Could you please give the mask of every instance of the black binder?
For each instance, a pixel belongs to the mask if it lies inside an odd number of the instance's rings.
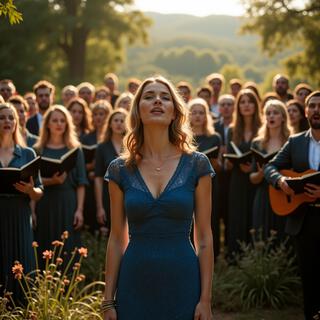
[[[206,150],[202,151],[202,153],[206,154],[209,159],[213,159],[218,158],[219,151],[219,147],[217,146],[210,148]]]
[[[256,161],[261,166],[269,162],[278,152],[278,151],[268,154],[264,154],[257,150],[258,149],[252,148],[251,147],[252,154]]]
[[[30,180],[31,175],[35,181],[38,177],[40,166],[40,158],[39,156],[34,159],[20,168],[6,167],[8,168],[0,168],[0,194],[17,194],[22,193],[15,189],[13,185],[14,184],[21,181],[27,182],[31,181]]]
[[[320,171],[317,171],[312,173],[306,174],[300,177],[290,178],[291,179],[286,179],[286,181],[290,188],[294,190],[295,194],[305,193],[303,192],[305,192],[304,188],[306,184],[310,183],[311,184],[320,185]]]
[[[69,151],[63,155],[60,159],[56,159],[47,157],[41,157],[40,170],[42,178],[43,177],[47,177],[45,178],[51,177],[57,172],[61,174],[61,173],[66,172],[68,173],[70,171],[75,167],[77,159],[78,153],[79,148],[74,148]]]

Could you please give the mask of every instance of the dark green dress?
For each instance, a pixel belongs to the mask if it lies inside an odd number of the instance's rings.
[[[248,242],[250,238],[250,234],[249,231],[252,226],[252,210],[255,186],[249,181],[249,173],[244,173],[238,165],[234,165],[231,174],[229,190],[228,224],[227,248],[229,257],[232,257],[232,253],[236,253],[239,252],[239,245],[238,241],[244,242]],[[244,141],[237,147],[244,153],[250,150],[251,145],[251,141]],[[234,153],[229,142],[228,149],[228,153]],[[232,131],[230,128],[229,132],[230,138],[228,141],[232,141]]]
[[[59,185],[46,186],[44,189],[44,195],[37,203],[36,207],[37,225],[35,237],[39,244],[39,251],[40,255],[44,250],[48,250],[52,248],[52,241],[61,239],[61,234],[65,231],[69,231],[69,237],[66,243],[65,248],[67,252],[71,252],[74,248],[80,246],[80,231],[75,231],[73,227],[74,215],[77,208],[77,195],[76,190],[78,186],[87,184],[86,172],[85,171],[84,157],[81,149],[79,149],[77,162],[75,168],[70,171],[63,184]],[[67,147],[57,149],[53,149],[45,147],[40,155],[58,159],[69,150]]]
[[[92,232],[99,229],[99,226],[97,222],[96,215],[96,205],[94,187],[94,180],[90,179],[89,178],[89,172],[87,172],[88,183],[86,186],[86,193],[84,205],[84,223],[87,228]],[[92,131],[92,132],[83,135],[80,140],[82,144],[87,145],[93,145],[97,144],[97,136],[96,131]]]
[[[214,252],[216,258],[219,255],[220,251],[220,221],[218,211],[219,188],[217,179],[213,179],[212,190],[212,206],[211,221],[211,225],[213,233],[214,247]],[[210,148],[217,146],[220,148],[221,144],[221,136],[217,133],[212,134],[214,135],[208,136],[204,135],[196,136],[195,137],[196,142],[198,146],[198,151],[202,152]]]
[[[269,193],[269,183],[264,179],[260,184],[256,185],[256,190],[253,205],[253,210],[252,227],[257,230],[261,230],[263,239],[269,238],[271,229],[277,231],[277,238],[283,240],[285,237],[285,231],[284,233],[286,218],[275,214],[272,209],[270,204]],[[261,144],[257,140],[252,143],[252,147],[264,154],[268,154],[266,150],[262,148]],[[257,168],[255,161],[253,162],[253,168],[255,172]]]
[[[24,273],[28,273],[34,269],[34,257],[32,245],[33,237],[31,219],[30,198],[26,195],[22,193],[20,194],[0,194],[0,287],[0,295],[4,290],[14,292],[14,300],[21,300],[22,294],[18,281],[14,279],[11,269],[16,260],[22,264],[24,269]],[[24,148],[16,145],[14,150],[13,157],[8,166],[18,168],[34,159],[36,155],[32,149],[28,148]],[[39,177],[35,182],[35,187],[42,187]],[[1,162],[0,167],[2,166]]]
[[[96,152],[95,175],[97,177],[103,178],[105,175],[108,167],[112,160],[117,159],[118,155],[115,149],[111,140],[109,140],[98,145]],[[108,188],[107,183],[103,183],[103,204],[106,215],[106,224],[109,229],[111,225],[110,220],[110,202]]]

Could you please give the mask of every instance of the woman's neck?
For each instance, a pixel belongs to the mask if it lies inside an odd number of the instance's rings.
[[[245,116],[247,117],[243,117],[244,121],[244,131],[247,132],[251,132],[252,130],[252,116]]]
[[[112,133],[112,134],[111,138],[112,142],[119,144],[122,144],[123,140],[123,135],[121,134],[116,133]]]
[[[59,146],[64,146],[65,144],[64,140],[62,135],[50,135],[50,137],[48,141],[48,145]]]
[[[204,134],[203,126],[192,126],[192,130],[195,136],[200,136]]]
[[[161,160],[170,156],[177,152],[176,147],[171,144],[169,140],[168,127],[162,126],[155,126],[151,127],[144,126],[144,141],[142,149],[142,153],[145,159],[153,158],[154,159]]]
[[[15,146],[13,145],[15,144],[11,134],[9,135],[4,135],[0,137],[0,147],[3,149],[9,149]]]
[[[269,133],[270,139],[274,140],[278,139],[281,140],[281,127],[276,127],[278,128],[271,128],[269,129]]]

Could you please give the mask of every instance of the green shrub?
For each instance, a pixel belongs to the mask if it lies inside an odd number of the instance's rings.
[[[256,236],[255,231],[251,230],[252,242],[248,244],[241,243],[241,253],[235,257],[235,265],[228,266],[225,262],[222,267],[218,265],[216,269],[215,281],[213,285],[213,304],[220,305],[223,309],[230,310],[238,309],[247,310],[251,308],[260,308],[264,307],[279,308],[286,305],[291,305],[298,304],[299,298],[298,292],[300,287],[300,279],[297,274],[297,268],[295,262],[295,258],[292,253],[292,249],[288,248],[286,241],[277,245],[276,233],[272,232],[270,237],[266,240],[262,240],[261,232]]]

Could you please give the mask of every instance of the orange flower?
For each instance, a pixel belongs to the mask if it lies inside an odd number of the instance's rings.
[[[87,248],[81,247],[82,248],[78,249],[79,254],[84,257],[87,257],[88,252]]]
[[[52,257],[53,252],[50,250],[45,250],[43,253],[43,259],[51,259]]]
[[[14,274],[15,278],[15,279],[19,279],[19,281],[22,277],[23,273],[23,268],[22,264],[20,264],[17,260],[12,268],[12,273]]]
[[[61,265],[63,263],[63,259],[59,257],[56,259],[56,261],[57,265]]]
[[[65,285],[69,285],[70,281],[71,280],[65,279],[64,278],[63,282]]]
[[[64,239],[68,239],[69,235],[68,231],[64,231],[62,235],[61,234],[61,239],[64,240]]]
[[[38,243],[35,241],[32,242],[32,247],[34,248],[38,247]]]
[[[52,242],[52,245],[56,247],[61,246],[63,246],[65,244],[61,241],[56,240]]]

